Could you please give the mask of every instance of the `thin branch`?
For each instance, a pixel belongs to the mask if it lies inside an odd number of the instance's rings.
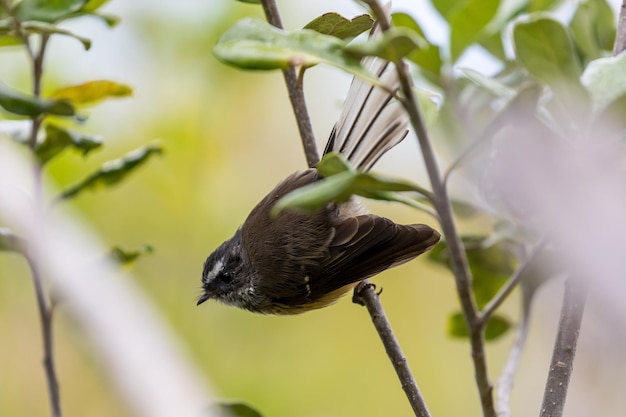
[[[617,28],[616,38],[614,43],[613,52],[614,57],[623,51],[626,49],[626,0],[624,0],[622,3],[619,16]]]
[[[299,80],[297,72],[295,68],[291,67],[283,70],[283,74],[292,106],[296,119],[304,151],[308,166],[312,167],[316,166],[320,159],[319,151],[317,147],[312,125],[305,101],[302,83]],[[282,22],[280,16],[275,0],[262,0],[261,2],[267,19],[270,24],[278,28],[283,28]]]
[[[31,242],[26,260],[30,268],[34,286],[41,325],[43,346],[43,363],[47,382],[51,412],[52,417],[62,417],[59,385],[54,358],[53,331],[53,306],[47,298],[39,265],[39,251],[36,242]],[[40,43],[37,52],[33,50],[28,37],[21,28],[21,23],[16,16],[12,16],[18,36],[23,42],[32,66],[32,87],[33,95],[37,98],[41,96],[41,87],[46,46],[49,39],[48,35],[41,35]],[[43,213],[42,172],[42,167],[34,157],[33,168],[35,205],[37,212],[35,230],[40,231]],[[37,145],[37,138],[43,120],[43,116],[32,118],[31,130],[28,143],[33,152]],[[3,6],[10,12],[9,0],[3,0]]]
[[[536,260],[538,255],[546,248],[546,240],[542,240],[533,248],[531,252],[521,265],[519,265],[507,282],[493,298],[489,302],[483,309],[480,314],[481,320],[486,323],[495,311],[508,296],[519,282],[524,273],[525,273],[531,264]]]
[[[35,290],[42,331],[43,347],[44,352],[43,363],[46,375],[48,388],[51,411],[53,417],[62,417],[60,402],[60,392],[54,359],[54,355],[52,317],[53,310],[52,305],[48,303],[46,296],[40,271],[37,263],[31,254],[26,258],[31,271]]]
[[[511,417],[510,404],[510,395],[513,389],[514,381],[525,344],[527,338],[529,321],[529,312],[528,305],[525,305],[522,316],[522,320],[518,327],[515,339],[504,368],[498,379],[496,397],[496,404],[498,413],[498,417]]]
[[[372,321],[382,341],[388,356],[393,365],[402,387],[417,417],[430,417],[429,411],[411,371],[405,356],[387,318],[374,285],[366,279],[358,284],[354,291],[354,302],[365,305],[372,319]]]
[[[540,417],[562,417],[570,379],[573,369],[573,364],[586,300],[587,290],[582,282],[571,276],[565,283],[563,302],[555,343],[540,413]]]
[[[456,228],[449,197],[439,169],[438,164],[413,92],[412,85],[405,62],[401,61],[396,66],[404,97],[403,103],[409,115],[411,123],[416,133],[433,192],[435,207],[440,216],[442,229],[448,243],[452,268],[463,313],[470,332],[471,352],[475,370],[475,377],[481,400],[484,417],[495,417],[495,410],[493,400],[492,386],[488,373],[486,359],[484,337],[484,324],[481,319],[471,287],[472,278],[470,273],[464,248]],[[362,0],[369,5],[379,22],[382,30],[388,29],[391,24],[389,18],[377,0]]]
[[[355,290],[355,301],[360,302],[366,306],[369,313],[401,382],[403,388],[417,417],[431,417],[396,338],[388,321],[378,297],[370,283],[365,279]],[[319,160],[319,156],[315,142],[310,119],[306,107],[301,83],[298,79],[295,69],[292,68],[283,72],[291,101],[300,131],[303,145],[309,166],[315,166]],[[261,0],[262,5],[268,22],[277,27],[282,28],[280,15],[274,0]]]

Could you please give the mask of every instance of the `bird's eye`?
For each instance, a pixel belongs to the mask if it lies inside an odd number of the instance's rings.
[[[221,280],[226,283],[227,283],[231,282],[234,277],[234,274],[231,272],[223,272],[221,275]]]

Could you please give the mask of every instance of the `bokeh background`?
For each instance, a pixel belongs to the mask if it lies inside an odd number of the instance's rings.
[[[365,310],[345,299],[330,308],[295,317],[264,317],[209,302],[196,308],[195,301],[200,292],[200,274],[205,257],[237,228],[254,204],[284,176],[306,165],[281,74],[244,72],[220,64],[210,52],[220,34],[242,16],[262,16],[260,8],[228,0],[140,1],[112,0],[103,10],[120,16],[123,22],[112,31],[96,20],[81,19],[66,26],[94,41],[88,53],[73,39],[54,38],[49,49],[44,90],[94,79],[110,79],[134,86],[133,98],[108,102],[92,109],[85,131],[103,136],[105,149],[86,159],[70,152],[49,164],[48,179],[59,187],[69,186],[100,165],[146,143],[158,141],[166,148],[163,156],[151,161],[118,187],[83,194],[71,203],[74,213],[93,228],[106,243],[133,249],[149,243],[155,251],[134,264],[129,272],[162,313],[193,361],[215,388],[220,400],[242,400],[270,417],[411,415],[411,411]],[[374,281],[384,289],[382,300],[433,416],[468,416],[480,414],[467,341],[448,338],[445,318],[458,307],[451,274],[445,269],[421,259],[380,275]],[[48,400],[42,367],[40,330],[32,285],[25,262],[18,256],[0,252],[0,416],[47,416]],[[57,309],[55,343],[63,407],[67,416],[97,417],[134,415],[112,385],[100,360],[62,305]],[[569,409],[576,415],[624,415],[626,406],[616,393],[625,388],[617,367],[597,362],[598,355],[611,353],[611,338],[591,332],[584,328]],[[513,408],[520,416],[538,413],[560,302],[561,282],[552,282],[542,289],[535,303],[530,338],[513,395]],[[349,85],[349,77],[331,68],[316,68],[308,72],[304,83],[320,147],[329,134]],[[295,29],[331,9],[350,16],[363,12],[350,1],[279,2],[286,27]],[[376,169],[425,183],[417,148],[411,136],[400,148],[390,152]],[[30,86],[25,58],[21,49],[0,49],[0,81],[26,89]],[[395,1],[396,8],[413,14],[430,32],[434,40],[447,34],[425,1]],[[396,205],[367,202],[369,209],[402,222],[435,222],[424,215]],[[487,345],[491,377],[497,378],[512,342],[512,333]],[[469,53],[463,63],[488,72],[491,64],[484,55]],[[519,312],[519,294],[514,292],[502,311],[515,322]],[[479,231],[490,227],[485,218],[462,224],[463,231]],[[581,396],[589,381],[605,390],[592,398]],[[115,309],[115,305],[101,305],[101,309]]]

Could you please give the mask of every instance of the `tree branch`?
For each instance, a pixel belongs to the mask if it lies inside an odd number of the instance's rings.
[[[616,38],[614,43],[613,54],[615,56],[622,52],[626,47],[626,0],[624,0],[621,5],[617,28]]]
[[[433,149],[417,104],[406,64],[402,60],[396,66],[404,97],[403,103],[409,115],[412,126],[416,133],[434,196],[434,204],[441,220],[442,231],[447,241],[451,259],[451,264],[462,309],[470,333],[471,351],[475,372],[475,377],[480,396],[484,417],[495,417],[495,412],[492,393],[492,386],[488,374],[484,344],[484,324],[481,319],[471,287],[472,279],[463,245],[457,231],[447,190],[443,181]],[[389,29],[391,25],[388,15],[384,11],[378,0],[361,0],[369,6],[379,22],[383,31]]]
[[[356,287],[353,300],[366,306],[376,329],[384,345],[388,355],[397,373],[403,388],[417,417],[430,417],[430,415],[401,349],[388,321],[378,297],[369,281],[365,280]],[[319,160],[319,156],[315,142],[310,119],[306,106],[302,89],[295,69],[291,68],[283,72],[291,101],[300,131],[302,141],[309,167],[315,166]],[[268,22],[277,27],[282,28],[282,24],[275,0],[261,0],[262,5]]]
[[[511,417],[510,404],[510,394],[513,388],[514,380],[525,344],[527,338],[529,321],[529,306],[525,304],[521,323],[520,321],[513,345],[506,363],[498,380],[496,398],[497,413],[498,417]]]
[[[416,416],[421,417],[431,417],[427,406],[410,369],[406,358],[386,316],[378,295],[375,290],[375,286],[366,279],[358,284],[354,291],[354,296],[353,301],[359,304],[365,305],[372,319],[372,321],[382,341],[388,356],[393,365],[402,387],[411,405]]]
[[[571,276],[565,283],[563,302],[555,343],[540,413],[540,417],[562,417],[570,379],[572,374],[577,342],[580,330],[586,299],[587,291],[583,283]]]
[[[297,72],[295,68],[291,67],[283,70],[283,74],[292,106],[298,126],[304,151],[308,166],[312,167],[316,166],[320,159],[319,152],[317,148],[315,137],[303,92],[302,83],[299,82]],[[261,3],[268,21],[272,25],[278,28],[283,28],[282,22],[280,16],[275,0],[262,0]]]

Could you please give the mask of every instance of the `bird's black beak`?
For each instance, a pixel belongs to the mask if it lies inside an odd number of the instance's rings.
[[[197,306],[203,303],[209,299],[210,297],[210,295],[209,294],[205,292],[203,295],[201,295],[197,302]]]

